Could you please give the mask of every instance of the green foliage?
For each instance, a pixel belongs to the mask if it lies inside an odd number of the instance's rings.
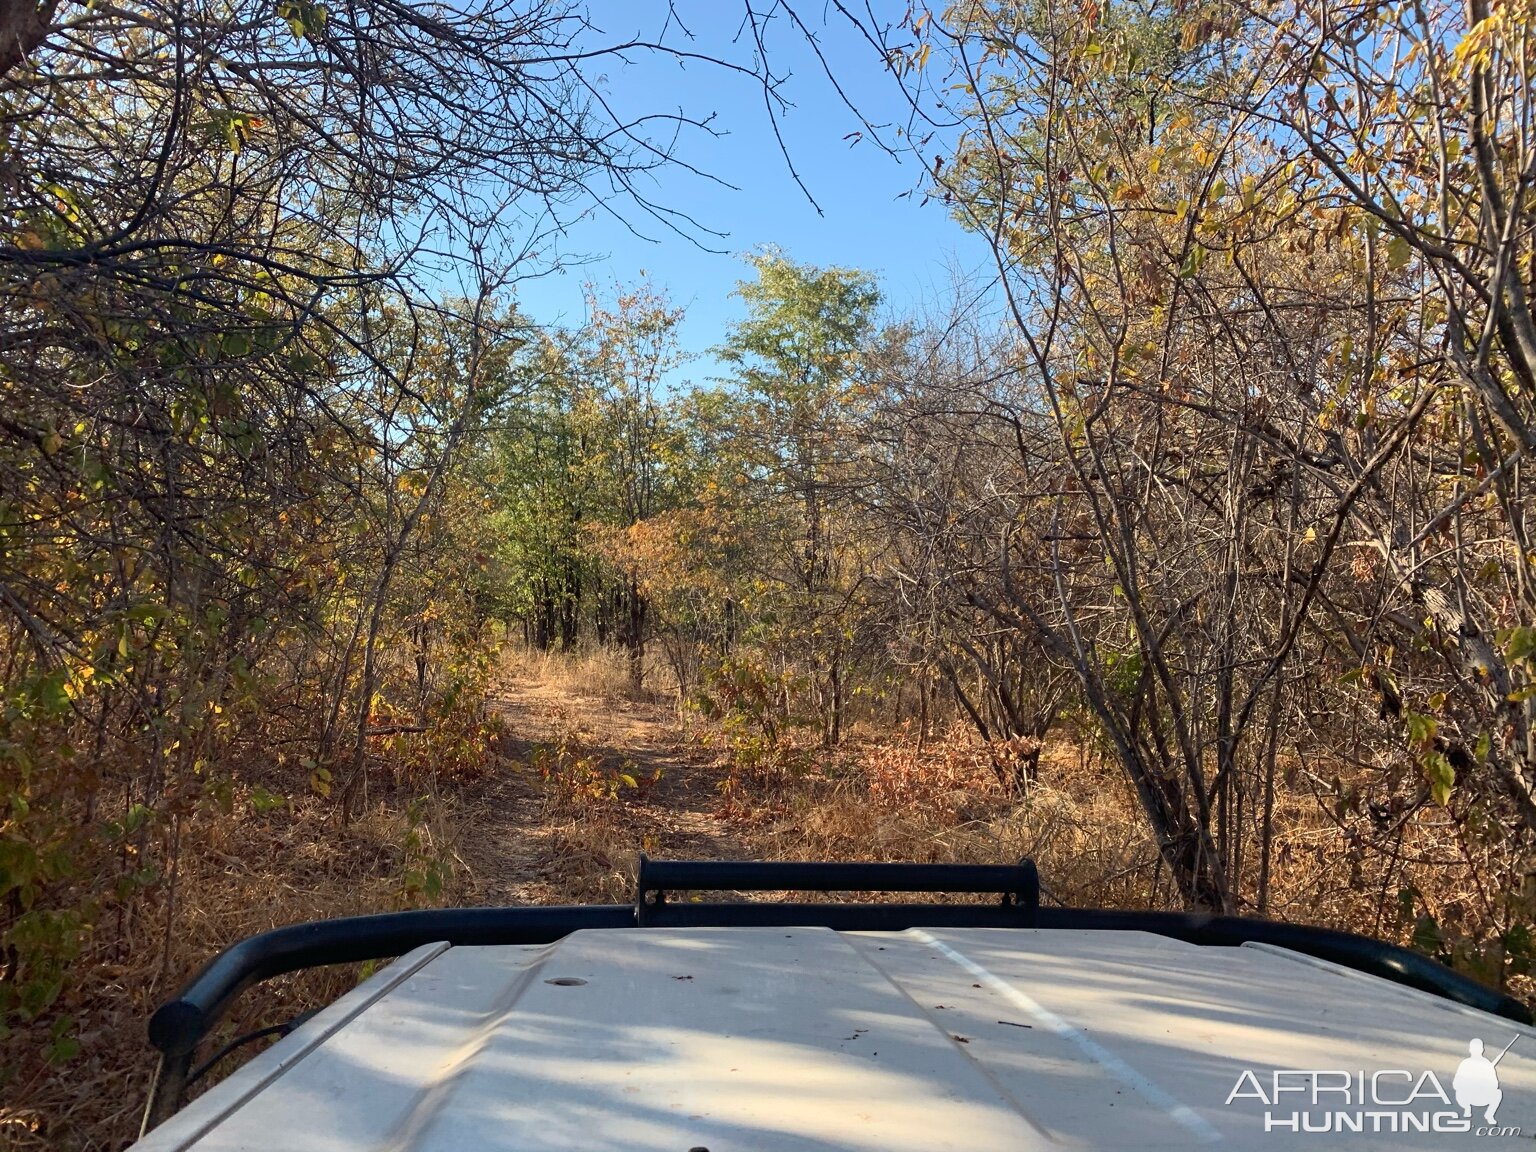
[[[1407,885],[1398,890],[1397,918],[1411,948],[1497,989],[1506,987],[1512,978],[1528,977],[1536,970],[1536,936],[1532,935],[1536,917],[1536,878],[1528,877],[1519,888],[1505,895],[1500,908],[1502,925],[1487,933],[1472,928],[1458,905],[1432,912],[1422,892],[1414,885]]]
[[[763,737],[770,742],[777,742],[781,728],[793,722],[786,706],[796,684],[785,672],[771,670],[761,655],[738,653],[720,659],[709,668],[695,700],[696,707],[708,718],[722,723],[730,733],[745,731]]]
[[[703,715],[720,725],[729,760],[729,773],[720,786],[728,795],[747,785],[757,791],[770,787],[786,773],[795,774],[805,770],[810,762],[805,749],[796,747],[789,738],[792,731],[815,723],[791,710],[791,704],[804,690],[805,684],[781,663],[771,666],[767,653],[744,649],[713,662],[707,669],[693,703]]]
[[[452,858],[448,845],[441,843],[433,829],[433,797],[423,796],[412,801],[407,807],[405,815],[406,830],[402,844],[404,855],[398,889],[400,898],[405,905],[410,906],[423,902],[434,903],[440,899],[452,872]]]
[[[753,600],[761,644],[791,659],[799,668],[797,687],[817,714],[823,744],[838,743],[850,692],[851,656],[869,641],[869,605],[862,592],[872,558],[862,519],[849,494],[861,463],[861,433],[874,402],[879,291],[870,277],[859,271],[798,264],[773,248],[749,258],[757,279],[740,283],[736,292],[747,305],[748,318],[733,326],[717,354],[737,371],[733,394],[738,412],[729,451],[740,467],[737,521],[751,532],[751,581],[742,598]]]
[[[545,786],[547,801],[554,812],[561,814],[577,814],[589,819],[600,816],[603,811],[626,795],[641,799],[663,779],[663,769],[658,767],[645,774],[633,760],[626,759],[617,766],[607,765],[601,756],[582,749],[570,733],[563,733],[555,743],[535,748],[529,758],[529,767],[539,775]]]
[[[263,786],[258,785],[251,791],[250,802],[253,811],[259,814],[290,807],[291,803],[286,797],[271,792]]]
[[[1523,663],[1536,671],[1536,627],[1524,626],[1501,630],[1498,638],[1503,647],[1505,658],[1512,662]]]
[[[841,399],[856,380],[860,360],[874,329],[874,314],[881,293],[867,274],[854,270],[797,264],[774,248],[748,258],[757,279],[739,283],[736,292],[748,308],[749,318],[733,326],[719,352],[724,361],[738,365],[747,394],[762,403],[783,409],[778,426],[791,434],[812,432],[804,423]]]
[[[31,1021],[46,1013],[60,997],[91,927],[88,917],[91,910],[88,905],[58,910],[34,907],[9,921],[6,936],[8,946],[14,950],[16,969],[0,986],[0,1030],[15,1021]],[[54,1035],[55,1047],[62,1036],[61,1032]]]
[[[591,471],[585,454],[596,432],[591,407],[583,404],[575,382],[575,366],[568,352],[547,340],[535,357],[530,382],[506,413],[504,427],[496,433],[480,467],[495,496],[491,522],[498,576],[490,590],[495,610],[507,618],[533,619],[540,645],[574,641],[574,617],[592,566],[582,544],[582,530],[594,498]]]

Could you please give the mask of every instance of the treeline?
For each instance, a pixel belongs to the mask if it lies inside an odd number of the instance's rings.
[[[498,611],[535,648],[572,647],[586,639],[628,652],[632,687],[641,688],[649,651],[686,705],[723,678],[764,701],[759,728],[814,722],[826,744],[838,741],[858,662],[870,667],[866,586],[873,560],[851,497],[861,478],[861,423],[873,410],[879,293],[870,277],[856,271],[800,265],[771,249],[750,259],[755,275],[738,287],[747,314],[717,351],[734,376],[703,387],[683,382],[675,332],[682,314],[648,288],[618,293],[612,309],[591,300],[589,324],[573,339],[547,338],[541,361],[548,373],[535,393],[509,408],[507,424],[487,438],[484,471],[496,510],[491,520],[498,564],[492,574]]]

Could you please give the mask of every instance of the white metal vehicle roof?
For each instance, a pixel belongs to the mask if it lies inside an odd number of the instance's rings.
[[[1494,1127],[1536,1136],[1536,1030],[1273,946],[1200,947],[1144,932],[1000,929],[841,933],[821,928],[642,929],[580,931],[548,946],[423,947],[396,961],[185,1108],[135,1146],[137,1152],[268,1150],[299,1152],[548,1152],[767,1152],[796,1149],[1028,1152],[1037,1149],[1361,1149],[1518,1146],[1482,1135],[1491,1073],[1501,1092]],[[1485,1042],[1484,1062],[1457,1076],[1473,1038]],[[1479,1101],[1469,1115],[1456,1103],[1456,1085]]]

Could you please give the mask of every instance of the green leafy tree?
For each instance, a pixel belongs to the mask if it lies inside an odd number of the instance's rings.
[[[870,276],[858,271],[798,264],[774,249],[749,257],[757,279],[740,283],[736,292],[747,307],[747,318],[732,327],[718,355],[735,368],[740,424],[735,440],[751,500],[762,502],[754,514],[766,530],[758,575],[775,621],[771,644],[803,663],[824,744],[839,742],[849,693],[849,658],[860,638],[869,546],[855,526],[854,473],[861,416],[867,411],[871,393],[865,373],[866,357],[875,335],[879,291]]]
[[[650,603],[640,562],[629,539],[636,529],[683,502],[688,476],[687,441],[676,424],[676,402],[669,394],[668,375],[688,361],[679,348],[677,331],[684,315],[646,283],[632,290],[618,289],[610,306],[588,289],[588,321],[581,346],[581,368],[594,417],[591,467],[598,496],[590,527],[594,546],[615,579],[611,591],[599,593],[598,616],[627,654],[631,690],[642,689]]]
[[[598,430],[596,414],[585,393],[573,351],[547,335],[533,359],[532,377],[523,395],[511,404],[489,444],[483,467],[493,494],[499,613],[522,624],[525,642],[539,649],[574,647],[580,633],[583,602],[593,575],[593,561],[585,545],[584,528],[599,501],[591,461]]]

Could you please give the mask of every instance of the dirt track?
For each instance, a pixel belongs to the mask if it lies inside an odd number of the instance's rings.
[[[547,681],[526,673],[509,672],[488,701],[488,708],[501,715],[507,728],[498,748],[500,765],[495,775],[474,788],[458,853],[470,871],[470,889],[474,902],[487,905],[566,903],[630,892],[629,878],[637,851],[676,858],[731,858],[742,851],[716,814],[718,777],[712,755],[682,738],[672,706]],[[536,749],[559,744],[562,740],[607,768],[623,768],[636,777],[650,777],[659,767],[662,778],[641,797],[628,790],[583,816],[550,812],[543,784],[529,762]]]

